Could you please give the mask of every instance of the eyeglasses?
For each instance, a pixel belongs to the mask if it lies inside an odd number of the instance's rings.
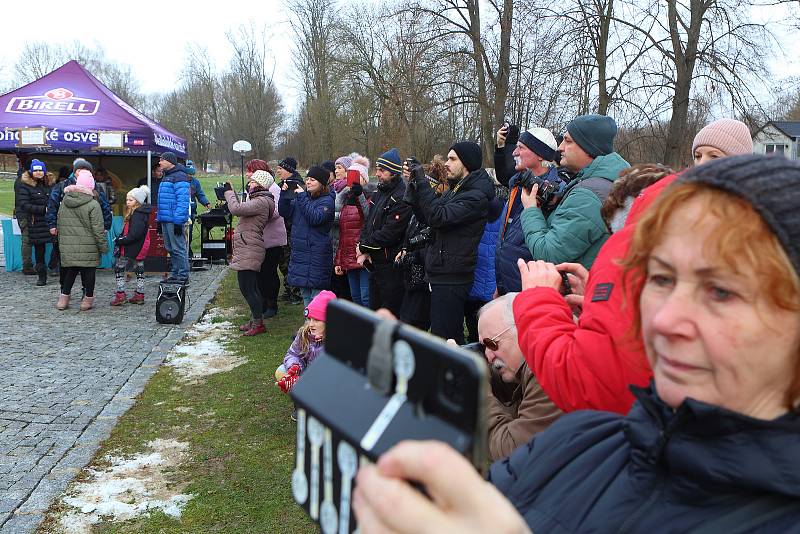
[[[510,326],[505,329],[491,338],[483,338],[481,345],[485,348],[487,348],[493,351],[498,350],[499,346],[498,342],[501,336],[513,328],[513,326]]]

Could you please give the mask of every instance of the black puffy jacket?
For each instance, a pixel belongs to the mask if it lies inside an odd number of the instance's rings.
[[[28,234],[31,244],[41,244],[52,242],[53,238],[49,231],[49,227],[45,219],[50,192],[56,177],[51,173],[46,173],[44,182],[38,182],[26,171],[21,175],[15,203],[18,219],[24,218],[28,225]]]
[[[484,169],[478,169],[460,180],[450,180],[450,189],[438,197],[429,185],[427,178],[423,176],[416,178],[415,189],[414,211],[418,218],[433,230],[432,240],[426,251],[425,267],[429,283],[457,284],[472,283],[477,260],[477,251],[488,217],[489,203],[495,196],[494,182]]]
[[[604,532],[622,533],[751,532],[800,532],[800,462],[796,461],[800,438],[800,414],[792,412],[771,421],[755,419],[689,398],[674,410],[661,401],[652,389],[631,388],[638,399],[627,416],[588,410],[566,414],[545,431],[491,467],[490,481],[512,502],[534,532],[561,533]]]

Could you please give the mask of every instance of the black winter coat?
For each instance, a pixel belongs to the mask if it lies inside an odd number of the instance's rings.
[[[31,244],[43,244],[52,242],[53,238],[49,231],[49,227],[45,219],[49,197],[52,185],[55,181],[55,176],[50,173],[46,173],[44,182],[38,182],[26,171],[20,178],[15,204],[18,219],[24,218],[28,226],[28,234]]]
[[[415,190],[414,211],[419,220],[430,226],[433,232],[432,240],[426,251],[426,273],[430,283],[457,284],[472,283],[477,262],[477,250],[488,219],[489,203],[495,196],[494,182],[483,168],[469,174],[461,180],[450,180],[450,189],[438,197],[428,183],[427,178],[423,176],[416,179]]]
[[[124,256],[131,259],[135,259],[140,253],[146,239],[149,228],[149,219],[152,209],[152,205],[147,203],[142,205],[133,212],[128,222],[128,231],[124,236],[120,236],[116,239],[115,244],[121,247]]]
[[[703,527],[703,532],[800,532],[800,462],[796,461],[800,442],[800,414],[790,413],[771,421],[755,419],[689,398],[674,411],[660,400],[652,389],[631,388],[638,399],[627,416],[587,410],[566,414],[545,431],[490,468],[490,481],[514,504],[533,532],[562,533],[605,532],[660,533],[687,533]],[[731,521],[725,527],[714,521]]]
[[[379,183],[377,189],[369,198],[369,211],[360,238],[360,248],[363,253],[369,254],[373,264],[391,264],[401,247],[412,212],[410,206],[402,200],[405,193],[406,187],[401,176],[397,174],[389,183]]]

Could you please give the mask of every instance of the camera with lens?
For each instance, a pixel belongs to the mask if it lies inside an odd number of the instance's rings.
[[[432,237],[432,231],[430,227],[425,227],[416,235],[410,238],[408,242],[409,243],[408,250],[416,250],[424,247],[431,241]]]
[[[554,207],[562,197],[567,184],[560,179],[555,181],[547,178],[547,175],[539,176],[534,175],[530,170],[526,170],[521,177],[520,183],[529,193],[534,185],[538,185],[536,196],[540,206],[543,208],[550,207]]]
[[[425,173],[424,169],[422,165],[415,157],[409,157],[405,160],[404,164],[408,170],[409,174],[409,184],[414,183],[416,179],[424,177]]]

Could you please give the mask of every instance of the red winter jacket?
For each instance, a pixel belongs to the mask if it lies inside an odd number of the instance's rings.
[[[359,241],[365,218],[360,205],[354,205],[349,203],[344,205],[340,213],[339,224],[340,231],[339,236],[339,246],[334,261],[334,265],[343,267],[344,271],[363,268],[356,261],[355,246]]]
[[[622,268],[615,262],[626,256],[637,221],[643,212],[677,176],[673,175],[663,179],[643,191],[635,201],[624,228],[610,237],[601,249],[590,271],[579,322],[575,324],[570,308],[558,292],[552,288],[538,287],[524,291],[514,299],[513,307],[520,348],[542,387],[553,402],[564,411],[594,409],[627,414],[635,400],[627,385],[647,386],[652,374],[641,341],[632,337],[633,311],[631,305],[632,295],[622,287]]]

